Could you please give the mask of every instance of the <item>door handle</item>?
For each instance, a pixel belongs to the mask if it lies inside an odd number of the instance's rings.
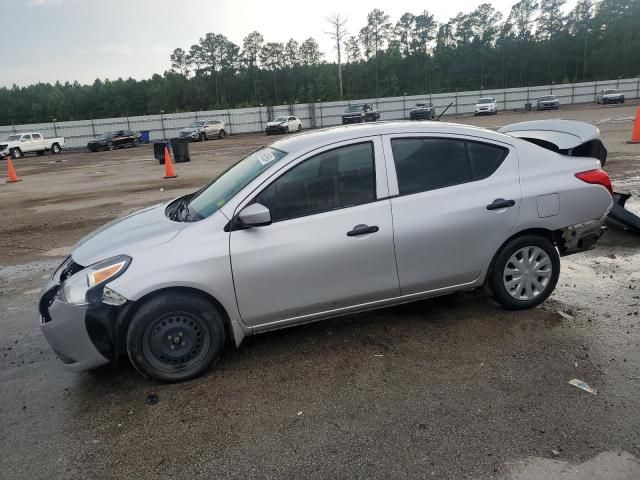
[[[487,205],[486,208],[488,210],[496,210],[511,207],[515,205],[515,201],[513,200],[507,200],[500,198],[494,200],[491,204]]]
[[[347,232],[347,236],[350,237],[374,233],[379,231],[379,226],[370,226],[363,224],[359,224],[354,227],[351,231]]]

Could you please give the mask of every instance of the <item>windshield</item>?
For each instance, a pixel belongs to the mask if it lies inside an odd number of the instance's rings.
[[[103,139],[113,137],[116,132],[114,131],[110,131],[112,132],[108,132],[98,135],[97,139]]]
[[[556,100],[555,99],[555,97],[553,96],[544,96],[539,99],[542,101]]]
[[[264,147],[250,154],[224,172],[193,197],[189,203],[189,210],[195,217],[202,218],[208,217],[214,213],[259,175],[288,153],[271,147]]]
[[[278,116],[280,117],[276,117],[275,121],[281,122],[289,120],[287,116]]]
[[[361,105],[354,105],[356,106],[352,106],[348,107],[347,112],[358,112],[362,110],[363,108],[363,106]]]
[[[199,128],[203,126],[204,126],[204,121],[193,121],[189,126],[189,128]]]
[[[478,102],[479,104],[494,103],[494,99],[492,98],[480,98]]]
[[[7,141],[19,141],[22,135],[10,135],[7,139]]]
[[[610,90],[606,90],[605,89],[604,94],[612,94],[617,93],[617,91],[612,89],[608,89]]]

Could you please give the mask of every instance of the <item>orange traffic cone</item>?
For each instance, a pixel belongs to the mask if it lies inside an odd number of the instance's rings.
[[[10,156],[6,157],[7,162],[8,178],[7,183],[13,183],[21,181],[22,180],[18,178],[15,170]]]
[[[634,126],[632,132],[632,137],[630,142],[627,142],[633,144],[640,143],[640,106],[636,111],[636,117],[634,122]]]
[[[170,154],[167,147],[165,147],[165,174],[164,178],[167,179],[174,178],[178,177],[173,167]]]

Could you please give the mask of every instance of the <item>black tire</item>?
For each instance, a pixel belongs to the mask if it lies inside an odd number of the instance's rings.
[[[51,147],[51,153],[55,155],[56,154],[60,153],[61,149],[60,145],[58,143],[54,143]]]
[[[10,150],[11,157],[14,159],[19,159],[23,157],[23,153],[20,148],[14,148]]]
[[[45,154],[45,151],[43,150],[39,151],[36,152],[38,156],[41,156]]]
[[[218,135],[219,139],[221,139],[225,138],[226,134],[225,130],[224,129],[220,129]]]
[[[112,143],[114,142],[108,142],[106,148],[107,150],[111,151],[115,150],[116,146]]]
[[[503,246],[496,256],[486,280],[488,288],[492,293],[494,299],[504,308],[508,310],[519,310],[532,308],[544,302],[553,291],[558,281],[560,269],[560,258],[557,250],[551,241],[544,237],[536,235],[524,235],[513,239]],[[546,253],[550,261],[550,275],[545,286],[531,299],[518,299],[510,293],[505,285],[509,276],[505,270],[512,256],[516,254],[522,249],[529,247],[536,247]],[[538,277],[535,281],[540,282],[542,277]]]
[[[290,128],[289,130],[288,124],[284,129],[284,134],[289,134],[290,132]]]
[[[206,136],[204,132],[201,132],[199,135],[199,140],[200,142],[204,142],[206,140]]]
[[[144,376],[163,382],[180,382],[200,376],[219,360],[224,347],[225,335],[223,316],[213,304],[203,297],[194,294],[169,291],[153,298],[142,304],[133,317],[128,328],[126,339],[127,352],[133,366]]]
[[[133,141],[133,147],[138,147],[140,143],[139,140],[140,139],[135,138]]]
[[[301,132],[302,130],[302,125],[300,124],[298,124],[297,132]]]

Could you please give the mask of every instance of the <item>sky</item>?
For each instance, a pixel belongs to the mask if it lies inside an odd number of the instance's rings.
[[[389,14],[393,23],[406,11],[417,14],[426,8],[441,23],[461,12],[469,12],[482,3],[489,1],[506,16],[515,0],[399,0],[391,3],[372,0],[138,0],[0,0],[0,17],[4,19],[0,47],[0,58],[3,64],[0,75],[0,87],[16,84],[22,86],[39,82],[72,81],[91,83],[97,78],[147,78],[156,73],[161,74],[170,67],[169,55],[178,46],[186,50],[207,32],[221,33],[240,46],[248,32],[258,30],[267,41],[285,42],[291,37],[301,42],[312,35],[318,42],[328,62],[336,58],[333,42],[326,33],[330,28],[325,18],[337,12],[348,18],[347,30],[355,35],[366,22],[366,14],[376,6]],[[568,0],[566,9],[573,7],[577,0]]]

